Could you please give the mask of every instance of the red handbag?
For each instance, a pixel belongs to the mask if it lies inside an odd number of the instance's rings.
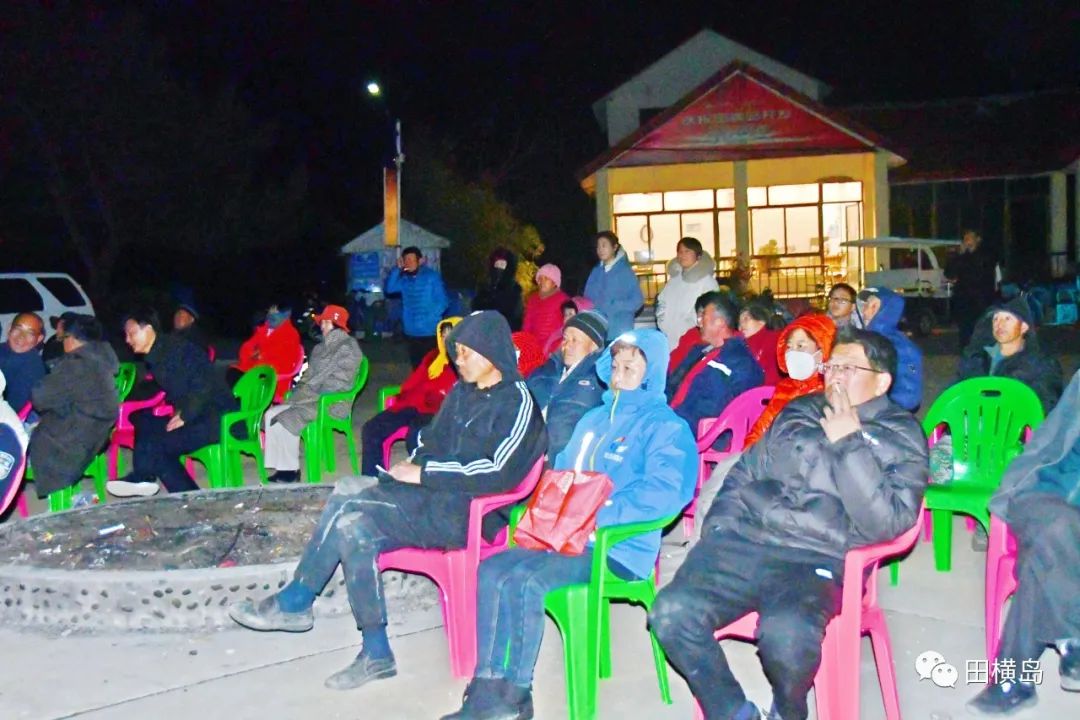
[[[600,472],[575,470],[547,470],[543,475],[514,533],[514,541],[519,546],[536,550],[548,550],[567,555],[581,555],[596,526],[596,515],[612,493],[613,483],[609,476]]]

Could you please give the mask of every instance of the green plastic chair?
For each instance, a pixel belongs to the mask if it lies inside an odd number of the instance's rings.
[[[385,411],[388,407],[387,403],[390,398],[399,394],[401,390],[401,385],[391,385],[380,388],[378,396],[378,408],[379,412]]]
[[[588,584],[574,584],[550,591],[545,597],[545,611],[551,616],[562,634],[566,669],[566,685],[570,720],[589,720],[596,718],[600,679],[611,677],[610,601],[626,601],[644,606],[646,613],[650,610],[656,595],[656,570],[648,578],[639,580],[623,580],[608,570],[607,558],[612,547],[621,541],[669,526],[678,518],[678,514],[658,520],[604,527],[597,530],[593,548],[592,576]],[[649,630],[661,699],[666,704],[672,704],[665,654],[654,634]],[[515,527],[526,508],[520,505],[513,509],[508,537],[511,545]]]
[[[125,362],[121,362],[118,371],[116,378],[116,386],[119,402],[123,402],[126,400],[134,386],[137,375],[137,369],[135,363]]]
[[[943,425],[951,433],[953,447],[952,478],[949,483],[930,485],[926,491],[926,505],[931,514],[933,543],[936,569],[943,572],[951,569],[952,514],[961,513],[976,519],[988,532],[990,520],[988,504],[1010,462],[1022,452],[1027,432],[1036,428],[1044,418],[1042,404],[1032,389],[1020,381],[1002,377],[982,377],[966,380],[946,389],[931,406],[923,422],[923,429],[928,437],[936,437]]]
[[[301,436],[304,443],[307,482],[315,484],[320,482],[323,469],[330,473],[336,471],[336,459],[334,453],[334,432],[338,431],[345,435],[353,473],[359,474],[359,465],[352,419],[352,408],[356,398],[366,385],[369,373],[369,359],[364,355],[358,368],[355,380],[351,389],[345,392],[324,394],[320,396],[317,418],[302,431]],[[340,419],[333,417],[330,413],[330,408],[339,403],[346,403],[348,410],[346,416]]]
[[[260,425],[264,414],[272,401],[277,381],[276,371],[270,365],[258,365],[244,373],[233,388],[233,395],[240,400],[240,410],[223,414],[220,419],[221,427],[219,443],[201,448],[182,459],[186,465],[189,460],[201,462],[206,469],[210,488],[243,487],[243,454],[250,455],[256,459],[259,476],[263,484],[268,483],[260,436]],[[235,427],[240,427],[239,433],[232,432]]]

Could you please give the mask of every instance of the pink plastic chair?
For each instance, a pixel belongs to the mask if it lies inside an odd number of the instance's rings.
[[[995,515],[991,515],[986,565],[985,586],[985,635],[986,655],[989,662],[996,658],[1000,639],[1002,609],[1007,598],[1016,590],[1018,584],[1015,574],[1017,558],[1017,542],[1004,520]]]
[[[292,369],[286,373],[282,373],[278,375],[277,385],[273,399],[273,403],[281,403],[284,399],[285,395],[290,391],[293,380],[302,368],[305,360],[305,354],[301,346],[298,358]]]
[[[30,413],[32,409],[32,402],[28,402],[18,411],[17,416],[20,421],[25,422]]]
[[[915,525],[894,540],[850,551],[846,554],[841,612],[827,625],[823,643],[821,662],[814,682],[817,717],[830,720],[859,720],[861,635],[870,635],[887,720],[900,720],[900,712],[890,640],[884,614],[878,604],[877,591],[878,568],[882,560],[908,552],[917,541],[923,521],[923,513],[920,509]],[[753,641],[756,637],[759,614],[751,613],[714,633],[717,640],[729,637]],[[695,702],[695,719],[700,720],[704,715]],[[867,568],[872,568],[864,587],[863,576]]]
[[[13,493],[11,497],[18,497],[17,511],[21,518],[25,518],[29,516],[29,511],[26,496],[20,492],[23,482],[23,473],[25,469],[25,456],[23,466],[19,471],[18,481],[12,483],[8,493]],[[17,418],[24,423],[32,408],[32,402],[28,402],[17,412]],[[10,499],[5,499],[4,509],[8,505],[5,503],[10,503]]]
[[[771,386],[761,386],[744,392],[733,399],[718,418],[705,418],[699,421],[696,444],[699,456],[698,477],[694,498],[683,512],[683,530],[686,537],[691,535],[695,525],[696,501],[703,484],[708,478],[711,471],[711,466],[734,454],[742,452],[747,435],[773,396],[775,388]],[[726,431],[732,431],[728,450],[719,451],[712,448],[718,437]]]
[[[383,467],[390,468],[392,447],[396,442],[405,440],[408,432],[408,426],[402,426],[389,435],[383,442],[382,447],[383,461],[382,459]],[[391,408],[396,402],[396,395],[388,395],[384,400],[385,409]]]
[[[135,429],[130,420],[132,413],[143,410],[157,407],[163,403],[166,394],[162,391],[148,399],[139,401],[126,401],[120,404],[117,422],[111,436],[109,448],[109,480],[115,480],[118,476],[118,465],[120,448],[134,449]]]
[[[530,495],[541,476],[545,458],[541,456],[518,486],[512,492],[472,499],[470,508],[466,548],[453,550],[439,550],[404,548],[384,553],[379,556],[379,570],[391,569],[426,575],[438,585],[448,639],[451,670],[456,677],[471,678],[475,668],[477,656],[476,624],[477,604],[477,570],[481,560],[505,548],[505,539],[502,544],[486,544],[481,535],[482,516],[491,511],[512,504]]]

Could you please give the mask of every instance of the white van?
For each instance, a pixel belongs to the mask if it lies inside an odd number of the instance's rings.
[[[86,293],[70,275],[63,273],[0,273],[0,342],[6,341],[7,333],[14,318],[21,312],[35,312],[43,319],[46,337],[53,335],[50,318],[70,311],[94,316],[94,309]]]

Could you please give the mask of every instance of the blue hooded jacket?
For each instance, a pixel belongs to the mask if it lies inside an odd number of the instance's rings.
[[[898,405],[913,412],[918,408],[922,400],[922,355],[920,349],[897,327],[904,313],[905,303],[903,297],[886,288],[874,288],[874,292],[880,298],[881,307],[865,329],[881,334],[891,341],[897,353],[898,367],[888,395]]]
[[[405,335],[412,337],[428,337],[435,336],[437,325],[448,308],[449,302],[441,276],[437,271],[425,265],[421,265],[416,273],[412,275],[403,272],[397,266],[391,270],[384,287],[386,294],[401,293],[403,308],[403,327]]]
[[[666,337],[656,329],[643,329],[625,333],[618,338],[642,349],[647,361],[646,376],[640,388],[630,391],[605,390],[602,405],[587,412],[578,423],[571,439],[555,459],[553,468],[591,470],[606,473],[614,483],[612,495],[598,514],[597,526],[602,527],[657,519],[680,512],[693,497],[697,480],[697,452],[694,438],[687,425],[667,406],[664,394],[669,349]],[[648,577],[660,549],[661,533],[656,531],[618,543],[611,551],[610,558],[639,577]],[[609,346],[595,364],[599,378],[610,386],[612,360]]]
[[[608,319],[608,330],[607,337],[609,341],[634,328],[634,316],[643,304],[643,297],[638,280],[623,250],[619,248],[614,262],[610,268],[605,268],[604,263],[598,263],[589,274],[584,291],[585,297],[594,303],[596,309]]]

